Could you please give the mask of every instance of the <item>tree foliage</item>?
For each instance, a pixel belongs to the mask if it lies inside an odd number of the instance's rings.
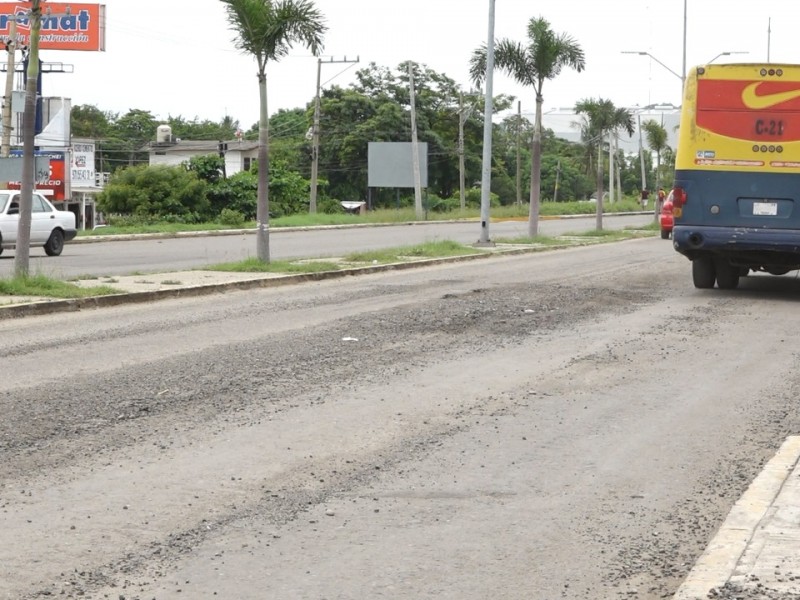
[[[153,220],[164,220],[189,223],[205,221],[211,217],[210,204],[207,194],[209,185],[199,178],[197,174],[183,167],[157,166],[148,166],[142,165],[118,170],[98,197],[98,208],[107,214],[119,213],[138,217],[144,221]]]
[[[225,7],[230,27],[234,33],[234,43],[237,49],[256,60],[260,110],[259,131],[258,162],[261,166],[258,177],[257,204],[257,257],[264,262],[269,262],[269,147],[267,97],[267,80],[266,67],[269,62],[275,62],[286,56],[296,43],[308,48],[315,57],[322,49],[323,37],[327,29],[324,19],[311,0],[221,0]]]
[[[538,234],[539,205],[541,192],[542,150],[541,146],[542,124],[543,86],[545,81],[557,77],[566,66],[580,72],[585,68],[585,57],[581,47],[570,35],[554,33],[546,19],[540,17],[529,20],[527,31],[527,45],[504,38],[497,42],[494,53],[495,67],[505,72],[522,85],[532,87],[535,93],[536,112],[531,152],[530,207],[528,234],[532,237]],[[474,51],[470,63],[470,73],[474,82],[481,83],[486,76],[488,48],[484,45]]]

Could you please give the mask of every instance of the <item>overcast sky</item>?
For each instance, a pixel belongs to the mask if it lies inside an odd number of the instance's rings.
[[[169,116],[217,121],[229,115],[247,129],[259,119],[255,60],[234,50],[223,4],[218,0],[105,0],[107,16],[106,52],[41,51],[42,61],[70,64],[74,72],[44,75],[42,95],[69,97],[73,105],[86,104],[122,115],[131,109],[144,109],[163,120]],[[496,0],[495,38],[525,41],[529,18],[544,16],[556,32],[570,34],[585,50],[587,70],[578,74],[567,70],[544,86],[545,110],[572,106],[583,98],[605,98],[624,108],[657,103],[680,104],[680,75],[683,60],[684,0],[538,0]],[[489,0],[315,0],[328,25],[322,60],[360,59],[359,65],[322,64],[322,85],[350,85],[356,70],[373,63],[394,69],[406,59],[422,63],[469,89],[468,64],[471,51],[488,40]],[[710,61],[722,52],[745,52],[749,54],[717,57],[716,62],[763,62],[800,62],[794,17],[786,12],[793,3],[786,0],[761,0],[755,3],[741,3],[728,0],[687,0],[687,67]],[[268,66],[268,112],[305,106],[315,95],[317,61],[306,50],[298,47],[289,56]],[[499,73],[494,80],[494,94],[509,94],[521,101],[523,114],[534,110],[534,94]],[[627,55],[623,51],[647,51],[665,66],[647,56]]]

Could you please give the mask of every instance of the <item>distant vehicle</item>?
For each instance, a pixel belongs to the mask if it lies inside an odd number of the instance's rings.
[[[662,206],[659,216],[660,230],[662,239],[669,239],[672,233],[674,224],[672,196],[671,192]]]
[[[674,248],[692,261],[693,282],[696,288],[736,288],[740,277],[752,271],[761,271],[777,275],[800,269],[800,65],[767,64],[712,64],[693,68],[686,77],[672,195],[674,223],[672,235]]]
[[[32,202],[30,246],[42,246],[48,256],[57,256],[61,254],[66,241],[72,240],[77,235],[76,218],[73,212],[57,210],[43,195],[33,192],[32,197]],[[4,249],[16,248],[20,206],[20,190],[0,190],[0,255]]]

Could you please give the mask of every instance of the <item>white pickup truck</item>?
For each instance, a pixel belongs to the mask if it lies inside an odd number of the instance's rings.
[[[42,194],[34,192],[32,196],[30,247],[42,246],[47,256],[57,256],[61,254],[65,242],[73,239],[77,234],[75,213],[56,209]],[[20,190],[0,190],[0,255],[4,249],[16,248],[20,207]]]

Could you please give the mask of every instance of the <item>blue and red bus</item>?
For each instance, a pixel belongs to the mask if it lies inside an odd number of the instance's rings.
[[[800,269],[800,65],[778,64],[720,64],[694,67],[686,77],[676,160],[675,180],[670,194],[674,212],[673,245],[676,250],[691,260],[694,285],[699,288],[735,289],[741,276],[756,270],[777,275]]]

